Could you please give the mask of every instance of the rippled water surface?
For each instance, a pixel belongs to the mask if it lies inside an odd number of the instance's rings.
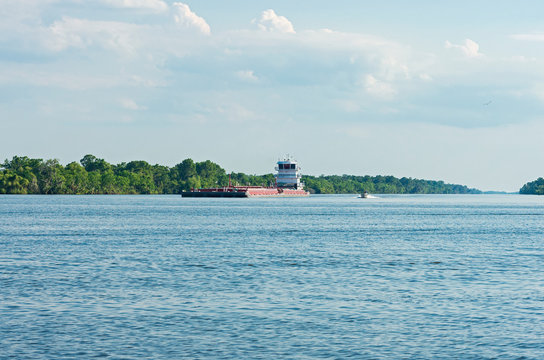
[[[346,359],[544,359],[544,197],[505,195],[450,196],[382,196],[377,199],[357,199],[352,196],[317,196],[288,199],[190,199],[177,196],[0,196],[0,359],[65,359],[69,358],[154,359]]]

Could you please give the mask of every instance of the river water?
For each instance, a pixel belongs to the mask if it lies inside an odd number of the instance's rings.
[[[375,199],[358,199],[351,195],[283,199],[195,199],[172,196],[0,196],[0,359],[145,359],[544,359],[544,197],[509,195],[451,195],[381,196]]]

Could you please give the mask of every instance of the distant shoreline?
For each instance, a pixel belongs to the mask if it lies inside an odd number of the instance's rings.
[[[35,196],[39,197],[56,196],[98,196],[102,196],[106,197],[111,196],[182,196],[178,193],[155,193],[151,194],[135,193],[114,193],[78,194],[58,194],[52,193],[46,194],[30,193],[32,194],[12,193],[0,193],[0,196]],[[483,192],[479,193],[372,193],[371,196],[389,196],[391,195],[406,196],[429,195],[427,196],[438,195],[450,195],[454,196],[461,195],[483,195],[487,196],[498,195],[535,195],[539,196],[539,194],[521,194],[517,192]],[[332,196],[337,195],[350,196],[360,196],[360,193],[322,193],[320,194],[312,193],[311,196]]]
[[[157,164],[153,165],[141,160],[113,164],[89,154],[84,156],[80,161],[62,165],[55,159],[44,160],[22,156],[15,156],[10,160],[5,160],[0,167],[0,194],[109,195],[168,194],[180,194],[193,188],[228,186],[230,176],[233,185],[273,186],[275,182],[274,174],[254,175],[233,172],[228,174],[221,166],[209,160],[195,163],[192,159],[186,159],[172,167]],[[389,176],[324,175],[318,176],[302,175],[302,180],[305,184],[305,188],[313,194],[359,194],[365,192],[387,194],[483,194],[480,190],[457,184],[448,184],[441,181]]]

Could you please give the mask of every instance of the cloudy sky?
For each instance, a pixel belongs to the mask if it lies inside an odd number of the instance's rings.
[[[228,170],[259,174],[272,172],[275,160],[288,152],[297,158],[306,174],[390,175],[442,180],[487,190],[517,191],[524,183],[544,175],[544,20],[544,3],[540,1],[354,1],[214,0],[181,2],[162,0],[0,0],[0,160],[16,155],[74,161],[90,153],[114,163],[139,159],[171,166],[190,156],[197,161],[211,159]]]

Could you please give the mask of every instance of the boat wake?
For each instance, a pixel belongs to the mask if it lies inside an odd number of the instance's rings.
[[[374,199],[378,199],[379,197],[368,194],[369,195],[364,196],[360,195],[359,194],[356,198]]]

